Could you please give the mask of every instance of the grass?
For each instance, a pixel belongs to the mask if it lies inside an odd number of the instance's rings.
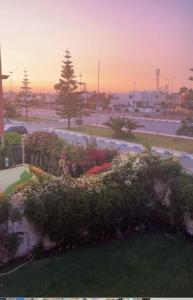
[[[42,296],[49,295],[49,297],[66,296],[70,297],[79,296],[101,296],[106,297],[110,295],[115,297],[124,296],[136,296],[167,297],[171,296],[180,297],[189,297],[193,295],[193,243],[181,239],[175,235],[168,236],[159,234],[153,235],[149,233],[131,236],[128,240],[118,240],[94,247],[72,251],[65,254],[53,257],[48,257],[41,260],[32,262],[16,272],[4,277],[0,277],[0,294],[8,297],[18,295],[37,296]],[[8,270],[1,269],[0,273]]]
[[[28,116],[28,122],[32,122],[45,121],[46,119],[47,118],[43,118],[34,116]],[[14,120],[19,121],[24,121],[25,122],[26,121],[26,117],[22,115],[19,116]]]
[[[32,176],[32,174],[30,172],[26,171],[24,171],[21,175],[19,180],[13,184],[8,187],[5,191],[5,194],[8,195],[9,195],[14,192],[16,185],[24,183],[30,180]]]
[[[193,153],[193,140],[181,138],[175,138],[154,134],[142,133],[138,133],[136,132],[134,137],[132,138],[121,138],[123,139],[134,143],[143,144],[149,144],[149,146],[155,146],[163,148],[172,149],[180,151]],[[71,130],[88,134],[93,135],[110,138],[114,137],[113,136],[113,131],[109,128],[105,128],[88,126],[84,126],[79,129],[80,128],[72,128]]]

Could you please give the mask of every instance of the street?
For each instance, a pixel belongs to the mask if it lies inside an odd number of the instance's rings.
[[[162,120],[150,119],[139,117],[132,117],[131,115],[131,118],[135,118],[137,120],[139,124],[144,126],[144,127],[140,129],[147,132],[152,132],[166,134],[176,134],[177,129],[181,126],[179,121],[171,120]],[[67,126],[67,121],[64,119],[61,120],[57,114],[54,112],[56,111],[39,109],[39,110],[32,109],[28,112],[30,116],[36,116],[48,118],[49,120],[42,121],[38,123],[28,124],[25,126],[28,128],[29,132],[32,132],[36,130],[41,130],[43,125],[44,128],[48,125],[49,127],[58,128],[64,128],[64,130]],[[83,125],[92,125],[97,123],[97,115],[95,114],[88,116],[83,116]],[[107,114],[100,114],[98,118],[99,122],[99,124],[103,124],[104,122],[108,120],[111,115]],[[72,126],[75,126],[75,122],[73,117],[72,122]],[[118,116],[118,114],[115,115]]]

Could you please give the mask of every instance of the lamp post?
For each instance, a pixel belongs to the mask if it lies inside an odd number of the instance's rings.
[[[80,101],[80,108],[79,115],[79,119],[78,123],[79,127],[79,129],[82,124],[82,113],[83,99],[81,97]],[[85,83],[83,82],[82,81],[82,74],[80,74],[79,77],[79,83],[78,81],[79,86],[80,98],[81,96],[81,95],[84,91],[82,89],[82,85],[84,88]]]
[[[24,166],[25,162],[25,142],[27,138],[26,134],[25,136],[24,134],[21,140],[22,154],[22,163]]]
[[[10,95],[12,95],[12,76],[13,72],[11,71],[9,72],[10,76],[9,75],[10,79]]]
[[[3,143],[4,129],[4,106],[3,95],[3,91],[2,80],[7,79],[8,79],[9,76],[7,75],[2,75],[2,71],[1,58],[1,47],[0,49],[0,139]]]
[[[97,91],[97,127],[99,124],[99,94],[100,90],[99,86],[100,74],[100,60],[98,60],[98,76]]]

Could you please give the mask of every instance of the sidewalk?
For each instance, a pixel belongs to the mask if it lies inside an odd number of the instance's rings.
[[[13,184],[19,180],[21,175],[24,171],[28,171],[28,168],[25,166],[18,166],[18,167],[2,170],[0,170],[0,192],[4,192],[9,186]]]

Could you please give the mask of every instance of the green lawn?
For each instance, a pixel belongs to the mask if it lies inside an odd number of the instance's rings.
[[[30,180],[32,176],[32,174],[30,172],[26,171],[24,171],[21,175],[19,180],[13,184],[8,187],[5,191],[6,194],[9,195],[14,192],[15,188],[15,187],[17,184],[21,184],[26,182]]]
[[[160,136],[155,134],[141,133],[135,133],[135,137],[133,138],[125,138],[125,140],[136,143],[143,144],[148,144],[151,146],[155,146],[165,148],[174,149],[180,151],[193,153],[193,140],[190,140],[182,138],[173,138],[165,136]],[[113,134],[112,130],[109,128],[104,128],[88,126],[84,126],[79,129],[80,128],[72,128],[73,131],[76,131],[88,134],[93,135],[112,138]]]
[[[183,297],[189,297],[193,295],[193,246],[192,242],[182,240],[175,235],[169,236],[164,235],[140,234],[132,236],[127,240],[118,240],[94,247],[78,250],[61,255],[47,258],[29,264],[16,272],[5,277],[0,277],[0,294],[6,296],[24,295],[31,296],[69,296],[105,296],[139,296],[164,297],[168,296]],[[2,269],[1,272],[9,270]]]
[[[44,121],[47,119],[45,118],[33,116],[28,116],[28,122],[33,122]],[[25,122],[26,121],[26,117],[23,115],[18,116],[15,120],[18,121],[24,121]]]

